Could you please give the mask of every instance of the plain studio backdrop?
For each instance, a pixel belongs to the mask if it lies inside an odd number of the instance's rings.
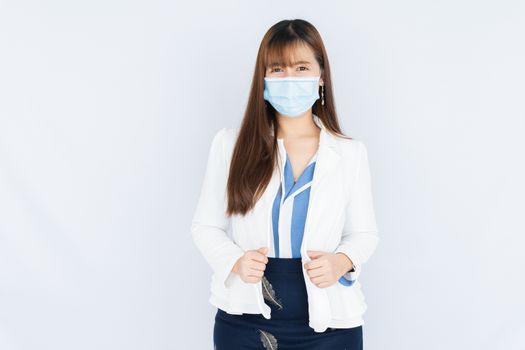
[[[303,18],[315,25],[323,37],[332,68],[337,109],[344,133],[365,142],[368,148],[380,243],[360,276],[368,308],[365,314],[364,341],[367,350],[525,349],[524,217],[525,49],[525,6],[523,1],[359,1],[341,2],[297,1],[214,1],[104,1],[2,1],[0,12],[0,350],[212,349],[213,319],[216,309],[208,303],[211,270],[192,242],[190,224],[202,182],[211,138],[222,127],[237,127],[243,115],[260,40],[270,26],[283,19]]]

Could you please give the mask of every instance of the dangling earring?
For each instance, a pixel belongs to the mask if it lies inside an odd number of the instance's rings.
[[[324,100],[324,85],[322,85],[321,88],[322,88],[321,91],[322,101],[322,105],[326,104],[325,103]]]

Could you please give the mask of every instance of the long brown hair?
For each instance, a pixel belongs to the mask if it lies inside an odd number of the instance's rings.
[[[338,136],[346,137],[341,131],[336,113],[329,62],[323,42],[319,33],[313,25],[305,20],[299,19],[283,20],[271,26],[262,39],[257,56],[249,98],[233,152],[229,172],[227,187],[228,204],[226,215],[240,214],[244,215],[253,208],[265,190],[272,176],[277,159],[277,124],[274,107],[264,101],[264,78],[267,67],[276,64],[280,66],[291,66],[293,61],[293,52],[297,45],[306,44],[312,50],[321,69],[321,77],[324,82],[324,96],[325,104],[321,106],[321,99],[316,100],[312,108],[312,113],[318,116],[325,126],[327,130]]]

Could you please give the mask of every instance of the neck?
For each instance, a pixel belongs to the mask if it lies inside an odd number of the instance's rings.
[[[308,137],[314,135],[318,135],[320,130],[313,120],[313,114],[311,109],[310,109],[301,115],[296,117],[291,117],[283,116],[277,112],[276,117],[278,125],[278,129],[277,138],[293,139],[294,138]]]

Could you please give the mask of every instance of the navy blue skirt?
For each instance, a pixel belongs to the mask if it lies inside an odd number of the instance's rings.
[[[277,258],[269,257],[262,281],[263,295],[266,302],[271,308],[271,318],[267,319],[261,314],[250,314],[234,315],[217,308],[213,334],[214,350],[276,350],[298,349],[305,350],[363,350],[363,342],[362,325],[350,328],[328,328],[325,332],[319,333],[314,331],[309,325],[307,292],[303,277],[301,258]]]

